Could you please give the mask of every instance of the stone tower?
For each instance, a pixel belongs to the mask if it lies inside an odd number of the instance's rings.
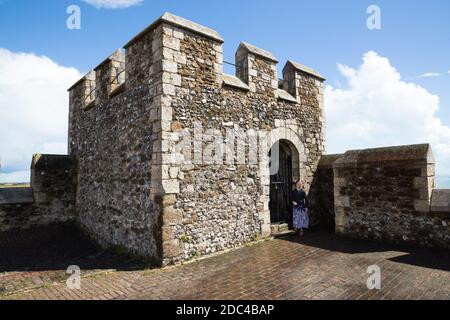
[[[271,53],[244,42],[239,45],[236,54],[236,76],[223,73],[223,39],[217,32],[182,18],[166,13],[125,45],[125,54],[119,49],[70,88],[69,154],[77,159],[78,167],[76,207],[82,227],[101,244],[119,246],[152,259],[159,264],[167,264],[237,246],[261,236],[269,236],[274,217],[269,203],[281,189],[273,187],[276,177],[269,169],[269,153],[274,154],[273,145],[279,145],[289,180],[303,179],[309,189],[321,155],[325,151],[323,104],[323,77],[313,70],[289,60],[283,69],[283,80],[277,77],[277,60]]]

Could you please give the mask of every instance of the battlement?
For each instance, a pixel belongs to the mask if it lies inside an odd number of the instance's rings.
[[[270,52],[242,41],[236,50],[235,61],[236,69],[235,76],[223,73],[223,39],[218,32],[170,13],[166,13],[129,41],[124,47],[125,51],[118,49],[86,75],[69,88],[71,105],[82,110],[86,110],[103,103],[115,96],[134,88],[145,85],[149,86],[155,96],[173,91],[182,82],[188,86],[190,81],[196,81],[206,86],[219,86],[225,89],[237,89],[247,92],[265,94],[292,103],[300,103],[302,80],[317,81],[320,87],[325,79],[314,70],[289,60],[283,69],[283,79],[279,80],[277,76],[277,58]],[[201,69],[201,76],[193,74],[194,68]]]

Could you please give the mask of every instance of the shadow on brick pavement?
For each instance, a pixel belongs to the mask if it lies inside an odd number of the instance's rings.
[[[393,257],[388,260],[420,267],[446,271],[450,271],[450,251],[447,250],[421,247],[416,247],[408,245],[387,243],[368,240],[355,239],[339,237],[327,230],[316,228],[301,238],[294,236],[288,236],[280,237],[281,240],[297,242],[309,246],[326,250],[348,254],[358,254],[395,251],[405,253],[404,255]]]
[[[59,282],[68,278],[66,271],[69,266],[76,265],[80,267],[83,275],[110,270],[133,270],[142,269],[145,265],[144,261],[112,251],[103,250],[82,235],[81,231],[73,224],[58,224],[21,230],[13,230],[0,233],[0,295],[6,294]]]

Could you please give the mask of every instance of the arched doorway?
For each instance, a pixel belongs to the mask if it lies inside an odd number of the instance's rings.
[[[270,161],[271,165],[278,160],[277,169],[270,173],[270,198],[269,202],[270,218],[271,224],[287,224],[290,228],[292,225],[292,208],[291,193],[293,185],[293,182],[299,178],[299,154],[295,146],[289,140],[280,140],[276,142],[277,144],[277,148],[272,147],[269,153]]]

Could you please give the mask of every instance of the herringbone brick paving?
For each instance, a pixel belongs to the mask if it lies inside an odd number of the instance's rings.
[[[339,238],[329,233],[313,231],[300,239],[294,236],[265,241],[254,245],[244,247],[222,254],[186,264],[159,270],[145,270],[141,267],[119,262],[115,258],[103,253],[92,254],[90,263],[84,263],[98,268],[83,269],[83,275],[94,270],[118,269],[103,274],[91,275],[82,279],[80,290],[69,290],[63,281],[16,294],[4,295],[8,299],[208,299],[389,299],[450,299],[450,252],[427,249],[421,249]],[[382,284],[381,290],[368,290],[366,284],[368,276],[367,267],[375,264],[381,268]],[[31,271],[7,272],[0,276],[0,284],[3,278],[13,275],[25,278],[39,279],[45,283],[47,271],[41,270]],[[102,263],[95,260],[107,259]],[[70,263],[76,264],[74,257]]]

